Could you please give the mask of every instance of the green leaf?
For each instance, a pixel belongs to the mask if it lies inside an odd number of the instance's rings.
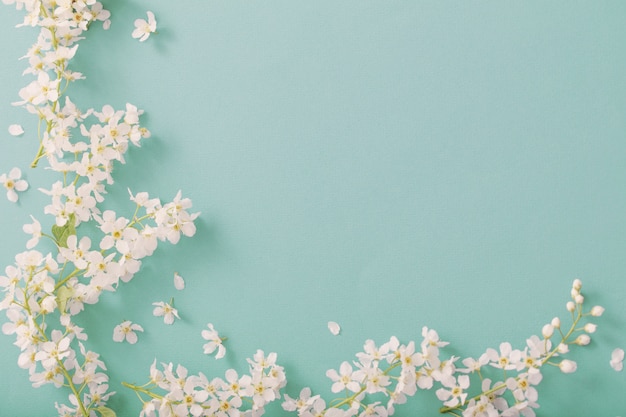
[[[98,406],[100,407],[95,408],[95,412],[96,410],[101,416],[102,417],[116,417],[116,413],[111,409],[107,407],[103,406]]]
[[[76,234],[75,223],[75,215],[71,214],[68,219],[65,225],[61,226],[53,225],[52,228],[52,234],[54,237],[58,246],[62,247],[67,248],[67,240],[69,236]]]
[[[59,309],[61,313],[65,313],[66,306],[67,302],[74,294],[74,290],[71,288],[67,286],[61,286],[57,291],[57,303],[59,307]]]

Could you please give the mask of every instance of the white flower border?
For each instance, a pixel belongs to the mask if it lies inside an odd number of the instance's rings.
[[[45,233],[37,219],[23,227],[30,236],[26,250],[15,255],[15,264],[7,267],[0,279],[0,310],[5,310],[8,321],[2,327],[3,333],[14,336],[20,351],[18,366],[28,370],[33,387],[51,384],[69,390],[68,404],[55,404],[60,417],[116,416],[115,411],[106,405],[110,395],[106,367],[97,354],[84,348],[88,335],[72,321],[87,305],[96,303],[103,291],[116,291],[120,281],[129,282],[146,258],[152,254],[160,240],[176,244],[182,236],[194,236],[197,213],[190,213],[192,202],[178,193],[173,200],[165,204],[143,192],[129,195],[135,206],[132,216],[125,217],[105,208],[106,186],[114,183],[113,171],[116,163],[125,163],[124,156],[130,145],[138,146],[151,133],[138,122],[143,111],[128,103],[123,111],[104,104],[101,110],[79,110],[66,94],[69,84],[85,77],[69,67],[80,42],[91,25],[100,21],[107,30],[111,24],[110,13],[97,0],[1,0],[26,12],[22,26],[40,27],[38,39],[25,56],[29,64],[25,72],[36,78],[19,91],[20,100],[12,104],[22,107],[38,118],[40,146],[31,167],[45,159],[58,179],[43,191],[52,200],[43,211],[55,218],[50,233]],[[604,308],[597,306],[585,311],[581,282],[575,279],[567,307],[572,323],[566,328],[558,317],[542,327],[541,336],[532,335],[523,349],[514,349],[507,341],[477,358],[440,357],[446,345],[434,330],[423,327],[421,342],[402,343],[394,337],[379,346],[369,339],[353,362],[344,361],[339,368],[326,371],[337,398],[328,402],[304,387],[296,399],[281,392],[288,382],[283,368],[276,363],[277,354],[258,351],[249,361],[249,373],[241,376],[231,368],[222,379],[190,374],[182,365],[152,363],[146,385],[123,384],[136,392],[143,404],[140,416],[216,416],[220,417],[261,416],[269,402],[283,398],[282,408],[303,417],[389,416],[419,390],[433,389],[442,406],[439,412],[459,416],[534,416],[538,398],[536,387],[547,364],[557,367],[564,373],[574,372],[578,364],[564,357],[572,345],[588,345],[597,326],[584,320],[602,315]],[[204,352],[221,359],[226,352],[223,339],[211,324],[200,333],[206,341]],[[18,201],[17,192],[28,188],[18,167],[0,177],[10,201]],[[113,329],[113,340],[135,344],[143,327],[126,320]],[[144,42],[157,31],[157,20],[149,10],[146,19],[136,19],[132,37]],[[154,315],[163,317],[166,324],[172,324],[179,315],[172,302],[155,302]],[[93,223],[102,234],[98,238],[81,234],[80,224]],[[615,370],[622,368],[623,350],[616,348],[610,361]],[[49,252],[35,250],[43,237],[54,244]],[[184,289],[184,279],[176,272],[174,282],[177,290]],[[328,322],[330,332],[336,336],[341,329],[336,322]],[[11,135],[25,134],[20,125],[9,126]],[[487,378],[496,369],[496,379]]]

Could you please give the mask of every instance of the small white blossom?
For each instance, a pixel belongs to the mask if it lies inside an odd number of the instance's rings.
[[[7,196],[8,200],[14,203],[18,201],[18,195],[16,191],[25,191],[28,187],[28,183],[24,180],[20,178],[22,174],[20,168],[14,167],[8,174],[4,174],[0,175],[0,182],[6,188],[7,192]]]
[[[132,37],[142,42],[148,39],[150,35],[156,31],[156,27],[157,23],[154,15],[152,11],[147,11],[148,20],[140,19],[136,19],[134,23],[135,27],[134,31],[132,33]]]
[[[177,290],[183,290],[185,287],[185,282],[182,276],[180,276],[176,271],[174,274],[174,285]]]
[[[19,136],[23,134],[25,132],[24,131],[21,125],[17,124],[13,124],[9,126],[8,131],[10,135],[15,136]]]
[[[213,327],[212,323],[207,323],[208,330],[204,329],[201,333],[203,339],[209,342],[203,345],[204,353],[207,354],[211,354],[217,350],[215,357],[215,359],[219,359],[224,357],[226,350],[223,344],[224,338],[221,338],[218,333]]]
[[[143,332],[143,328],[139,324],[133,323],[130,321],[125,321],[114,327],[113,335],[113,340],[116,342],[122,342],[125,340],[131,344],[135,344],[138,339],[135,333],[136,331]]]
[[[176,318],[180,319],[178,312],[172,305],[164,302],[155,302],[152,304],[156,307],[153,310],[153,315],[157,317],[164,317],[164,323],[169,325],[173,324]]]
[[[357,377],[353,371],[353,369],[349,362],[345,361],[340,365],[339,373],[335,369],[331,369],[326,372],[326,376],[332,380],[333,384],[331,388],[333,393],[337,393],[347,389],[353,392],[358,392],[360,388],[360,384],[356,379]]]

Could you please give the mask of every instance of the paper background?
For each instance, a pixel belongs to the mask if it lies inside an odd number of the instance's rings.
[[[179,2],[136,0],[105,2],[114,15],[110,32],[94,26],[82,43],[72,67],[89,77],[71,87],[70,95],[82,108],[132,103],[147,111],[143,121],[154,134],[141,149],[132,149],[110,192],[110,205],[130,216],[126,187],[171,199],[180,188],[202,214],[196,236],[174,247],[164,244],[135,279],[85,312],[79,319],[90,335],[90,346],[105,359],[116,395],[109,404],[122,416],[137,415],[141,404],[119,382],[146,382],[151,361],[182,363],[192,371],[218,377],[230,366],[244,372],[246,359],[258,349],[276,352],[286,370],[292,397],[305,385],[331,399],[326,371],[353,357],[368,337],[382,343],[393,334],[405,341],[419,339],[422,326],[434,327],[450,344],[449,354],[475,356],[505,340],[519,348],[557,314],[565,319],[571,280],[581,277],[589,303],[607,307],[591,345],[574,353],[580,369],[571,376],[548,370],[540,387],[538,416],[613,416],[626,412],[624,375],[613,372],[608,365],[612,348],[625,347],[626,241],[626,75],[626,5],[622,2],[526,2],[278,1],[267,2],[187,0]],[[20,230],[32,214],[43,220],[44,196],[36,190],[56,179],[50,171],[26,169],[36,150],[36,119],[10,104],[30,78],[20,76],[27,63],[17,60],[36,39],[33,29],[14,29],[22,14],[5,5],[0,13],[0,144],[0,172],[20,165],[32,186],[16,206],[0,197],[1,228],[0,259],[7,266],[28,238]],[[16,367],[18,350],[4,334],[0,339],[0,415],[54,415],[53,402],[65,402],[66,392],[52,388],[31,389],[27,372]],[[208,321],[229,338],[227,358],[219,362],[202,354],[200,332]],[[439,404],[431,390],[398,407],[396,416],[437,415]],[[130,37],[134,21],[148,10],[156,13],[160,33],[142,44]],[[111,338],[113,327],[126,318],[147,328],[137,345],[117,344]],[[151,315],[151,303],[173,297],[183,320],[170,327]],[[187,279],[187,290],[178,293],[172,285],[175,270]],[[27,133],[21,138],[10,137],[6,130],[12,123],[22,123]],[[325,326],[330,319],[342,324],[342,334],[334,338]],[[277,403],[266,415],[286,416]]]

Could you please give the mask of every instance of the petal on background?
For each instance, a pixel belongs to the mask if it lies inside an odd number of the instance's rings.
[[[183,290],[185,287],[185,282],[182,276],[180,276],[176,271],[174,274],[174,285],[177,290]]]
[[[19,136],[23,134],[25,132],[24,131],[21,125],[17,124],[13,124],[9,126],[8,131],[12,136]]]
[[[341,329],[338,323],[337,323],[333,321],[329,321],[328,324],[328,328],[331,333],[336,336],[337,335],[340,333]]]

